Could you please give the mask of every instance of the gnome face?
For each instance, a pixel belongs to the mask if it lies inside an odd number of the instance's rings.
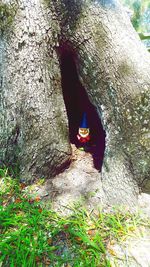
[[[89,134],[89,128],[79,128],[79,135],[84,138],[86,138]]]

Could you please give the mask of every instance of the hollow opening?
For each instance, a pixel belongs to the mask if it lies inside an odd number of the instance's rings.
[[[105,132],[102,126],[102,124],[95,107],[90,101],[84,87],[81,83],[77,72],[76,63],[77,60],[75,52],[71,50],[71,49],[64,45],[59,49],[60,65],[61,71],[62,87],[63,95],[67,113],[69,126],[69,132],[70,142],[76,145],[76,147],[80,147],[81,145],[77,137],[78,132],[79,128],[82,118],[84,111],[87,115],[88,126],[90,130],[90,140],[88,143],[87,153],[88,152],[92,153],[94,167],[99,170],[101,170],[103,161],[105,146]]]

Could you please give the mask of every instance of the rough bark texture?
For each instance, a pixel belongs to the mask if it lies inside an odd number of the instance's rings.
[[[37,177],[52,177],[68,164],[71,159],[71,148],[69,142],[68,124],[66,111],[61,88],[60,54],[64,46],[76,55],[75,59],[79,77],[86,91],[91,102],[96,108],[106,133],[106,147],[102,173],[103,188],[109,202],[114,203],[128,199],[132,202],[138,192],[139,186],[149,178],[149,170],[150,162],[148,153],[150,135],[148,126],[149,112],[150,61],[148,52],[144,48],[132,26],[128,17],[120,5],[110,1],[57,0],[30,0],[8,1],[3,0],[0,9],[7,2],[7,16],[1,17],[0,56],[0,149],[0,159],[3,164],[19,164],[21,176],[30,181]]]

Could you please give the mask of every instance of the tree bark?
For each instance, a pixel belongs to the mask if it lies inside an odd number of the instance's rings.
[[[118,203],[124,199],[133,202],[137,195],[141,186],[149,179],[149,172],[150,160],[148,155],[150,134],[148,125],[149,113],[150,60],[149,55],[132,26],[130,21],[122,6],[110,0],[106,1],[60,0],[56,1],[40,0],[31,0],[7,1],[3,0],[1,6],[6,4],[8,9],[7,16],[1,20],[0,53],[0,136],[0,158],[1,164],[12,165],[18,165],[20,170],[20,176],[30,182],[39,177],[53,178],[59,172],[67,166],[71,160],[71,150],[69,135],[67,114],[62,92],[60,63],[62,50],[66,47],[74,57],[79,79],[86,91],[90,101],[96,108],[106,134],[106,146],[102,172],[102,178],[103,188],[109,202]],[[13,7],[14,15],[7,23],[8,14]]]

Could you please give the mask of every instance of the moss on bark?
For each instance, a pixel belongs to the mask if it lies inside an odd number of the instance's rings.
[[[17,8],[17,5],[16,4],[10,5],[12,4],[0,3],[0,31],[2,34],[5,30],[9,30],[8,29],[12,24],[13,23]]]

